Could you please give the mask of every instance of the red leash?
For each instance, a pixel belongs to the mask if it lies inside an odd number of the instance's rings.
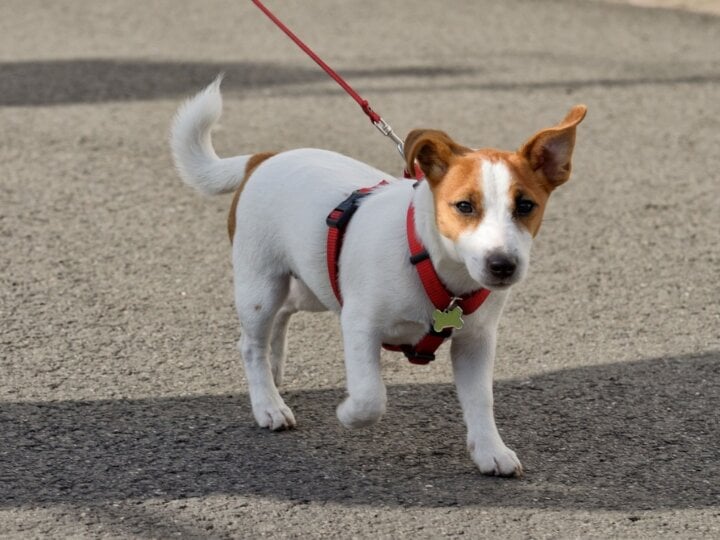
[[[384,135],[388,137],[395,143],[398,150],[402,156],[404,156],[403,147],[405,142],[395,134],[391,126],[383,120],[381,116],[371,108],[368,101],[364,99],[338,74],[328,65],[308,46],[279,19],[259,0],[251,0],[255,5],[299,47],[309,56],[358,103],[363,111],[370,119],[374,126]]]

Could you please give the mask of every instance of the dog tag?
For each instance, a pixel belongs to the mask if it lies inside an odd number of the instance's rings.
[[[445,329],[449,328],[460,329],[464,326],[464,322],[461,316],[463,315],[463,311],[461,307],[456,305],[454,308],[442,311],[437,308],[433,313],[433,328],[435,332],[440,332]]]

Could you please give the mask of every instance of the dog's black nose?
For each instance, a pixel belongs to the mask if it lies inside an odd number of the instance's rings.
[[[499,279],[507,279],[513,275],[517,267],[517,258],[503,254],[495,253],[489,255],[486,261],[487,269],[492,276]]]

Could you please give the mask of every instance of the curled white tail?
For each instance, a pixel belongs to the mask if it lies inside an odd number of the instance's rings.
[[[171,131],[170,144],[175,165],[183,181],[204,194],[212,195],[233,191],[243,180],[246,165],[250,155],[221,159],[215,153],[211,140],[211,130],[222,114],[222,99],[219,86],[222,80],[221,74],[207,87],[182,105],[175,116]]]

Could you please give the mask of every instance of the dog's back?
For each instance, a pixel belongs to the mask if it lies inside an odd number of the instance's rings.
[[[181,177],[188,185],[207,195],[236,192],[229,218],[234,262],[238,260],[241,252],[245,261],[250,261],[265,273],[278,273],[305,276],[310,287],[329,306],[334,306],[334,299],[329,291],[325,267],[325,257],[327,230],[324,218],[355,189],[376,184],[382,180],[393,182],[393,177],[364,163],[331,151],[307,148],[272,154],[251,154],[219,159],[212,146],[211,131],[221,116],[222,104],[218,80],[183,105],[175,117],[171,134],[171,144],[174,160]]]

